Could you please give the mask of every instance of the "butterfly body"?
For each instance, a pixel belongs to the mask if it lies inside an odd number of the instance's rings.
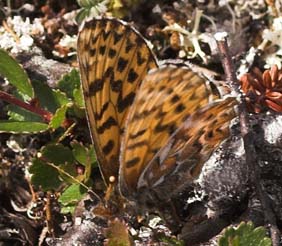
[[[213,151],[229,134],[229,123],[236,115],[234,107],[237,103],[235,98],[221,98],[219,91],[202,77],[185,67],[166,66],[158,67],[154,56],[142,36],[128,24],[115,19],[102,18],[87,22],[79,33],[78,44],[78,54],[87,114],[92,137],[101,171],[106,183],[112,175],[118,180],[118,185],[123,196],[145,207],[150,204],[157,208],[162,201],[167,202],[178,192],[197,178],[203,165]]]

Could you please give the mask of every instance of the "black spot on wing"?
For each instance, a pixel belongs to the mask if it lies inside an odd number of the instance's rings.
[[[99,52],[102,56],[103,55],[105,54],[106,46],[105,45],[101,46],[99,48]]]
[[[120,33],[120,34],[116,32],[112,33],[115,35],[113,35],[114,39],[114,43],[113,44],[115,45],[122,39],[123,35],[123,33]]]
[[[84,26],[84,30],[85,29],[95,28],[96,26],[96,22],[94,21],[88,21],[90,22],[86,22]]]
[[[140,47],[145,43],[145,41],[140,35],[136,35],[135,42],[139,48]]]
[[[108,54],[108,55],[110,58],[114,58],[116,55],[116,50],[115,50],[111,48],[110,47]]]
[[[127,168],[131,168],[135,166],[135,165],[139,163],[140,159],[139,157],[134,157],[134,158],[126,162],[126,166]]]
[[[160,121],[154,129],[154,132],[157,133],[165,131],[169,133],[170,134],[172,134],[176,129],[175,123],[174,125],[173,123],[162,125]]]
[[[113,140],[109,140],[106,145],[102,147],[102,150],[105,155],[107,155],[113,150],[114,146],[114,141]]]
[[[94,96],[95,94],[103,89],[104,84],[102,80],[101,79],[98,79],[94,80],[94,81],[90,83],[89,87],[89,91],[88,95],[90,96]]]
[[[106,27],[108,22],[106,21],[108,20],[99,20],[98,23],[99,23],[99,27],[102,29],[106,29],[104,28]]]
[[[182,112],[187,108],[181,103],[178,105],[177,106],[175,109],[175,113],[181,113]]]
[[[116,92],[120,92],[122,89],[122,80],[110,80],[110,83],[112,91]]]
[[[126,67],[128,63],[128,60],[124,59],[125,58],[120,57],[118,61],[117,68],[117,69],[119,72],[123,72]]]
[[[181,98],[177,95],[175,95],[171,98],[170,102],[171,100],[171,103],[175,103],[179,101],[180,99]]]
[[[102,106],[102,110],[101,108],[100,113],[95,112],[94,115],[95,120],[101,120],[104,114],[107,110],[109,105],[109,102],[107,102]]]
[[[143,135],[146,131],[146,129],[143,129],[137,132],[138,133],[132,134],[130,133],[129,137],[130,139],[134,139],[138,137]]]
[[[114,75],[113,67],[108,67],[103,76],[103,78],[112,78]]]
[[[110,116],[101,126],[97,128],[97,133],[100,134],[104,133],[105,130],[109,129],[113,126],[117,126],[118,125],[116,120],[112,117]]]
[[[125,52],[127,53],[131,50],[133,50],[131,49],[135,46],[134,43],[132,43],[130,39],[127,39],[125,48]]]
[[[112,32],[108,31],[107,32],[103,30],[102,29],[101,33],[104,40],[107,40],[108,37],[111,33]],[[97,35],[97,37],[98,37],[98,36]]]
[[[120,96],[119,94],[117,105],[119,114],[120,113],[122,112],[127,108],[133,103],[135,96],[135,92],[131,92],[123,99],[120,93]]]
[[[86,50],[89,50],[89,55],[93,57],[94,55],[95,57],[96,52],[96,48],[90,48],[92,49],[87,48]]]
[[[144,141],[137,142],[130,145],[127,145],[126,148],[127,150],[131,150],[137,148],[137,147],[141,147],[149,144],[148,143],[146,140],[142,140]]]
[[[135,72],[133,68],[132,67],[129,71],[127,81],[130,83],[132,83],[138,78],[138,74]]]
[[[146,60],[146,59],[142,57],[142,53],[139,51],[137,51],[136,56],[137,54],[136,58],[137,56],[137,63],[140,67]]]

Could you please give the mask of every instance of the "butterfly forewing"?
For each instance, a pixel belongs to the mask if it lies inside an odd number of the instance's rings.
[[[96,153],[104,179],[108,184],[108,179],[111,175],[117,177],[119,168],[120,140],[121,135],[124,130],[126,117],[129,109],[135,98],[136,91],[144,77],[150,69],[157,67],[155,59],[151,51],[142,36],[129,25],[118,20],[114,19],[103,18],[94,20],[85,23],[79,34],[78,41],[78,55],[87,114],[92,137],[95,147]]]
[[[126,131],[122,141],[120,178],[121,190],[127,197],[131,197],[137,194],[138,184],[140,178],[148,167],[148,165],[160,150],[167,145],[170,138],[183,123],[186,120],[198,110],[216,100],[219,96],[214,94],[206,81],[202,78],[188,69],[167,66],[151,72],[146,76],[138,92],[129,114],[128,118]],[[150,173],[157,178],[163,172],[159,169],[156,173]],[[172,171],[169,167],[167,171]],[[175,165],[172,162],[171,166]],[[167,167],[160,167],[165,169]]]

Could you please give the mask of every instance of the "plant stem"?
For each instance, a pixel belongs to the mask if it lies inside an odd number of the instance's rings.
[[[254,144],[255,136],[250,126],[249,115],[247,111],[245,102],[245,98],[240,91],[238,82],[236,78],[234,66],[232,61],[228,47],[226,38],[228,34],[221,33],[217,33],[215,36],[221,57],[222,64],[226,75],[226,79],[234,90],[241,95],[241,101],[239,105],[239,114],[241,134],[243,139],[246,158],[246,163],[251,183],[255,187],[255,191],[261,203],[265,219],[269,225],[272,242],[272,246],[276,246],[280,245],[280,232],[277,226],[274,211],[273,213],[271,202],[262,184],[260,174],[260,170],[259,166],[257,162],[257,155]]]
[[[49,123],[53,115],[52,113],[36,106],[29,103],[24,102],[13,96],[7,93],[0,90],[0,100],[6,101],[7,102],[18,106],[27,110],[40,116],[44,119],[45,122]]]

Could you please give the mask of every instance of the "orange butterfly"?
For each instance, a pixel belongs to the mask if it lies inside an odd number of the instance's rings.
[[[78,54],[83,88],[89,125],[101,171],[106,183],[109,184],[109,179],[112,175],[118,180],[121,193],[130,200],[136,201],[141,205],[152,204],[157,207],[159,202],[168,200],[185,186],[197,178],[203,165],[218,145],[229,136],[229,123],[236,115],[234,107],[237,103],[234,97],[221,98],[219,90],[215,86],[186,67],[175,67],[169,66],[159,67],[147,43],[137,31],[130,25],[117,19],[102,18],[90,21],[85,24],[79,34],[78,41]]]

